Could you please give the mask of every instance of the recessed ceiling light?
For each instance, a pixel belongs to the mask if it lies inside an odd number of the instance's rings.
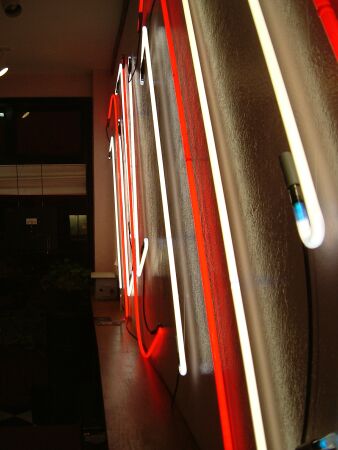
[[[4,75],[8,72],[8,67],[2,67],[0,70],[0,77]]]
[[[0,112],[0,118],[4,118],[5,117],[5,113],[4,112]]]

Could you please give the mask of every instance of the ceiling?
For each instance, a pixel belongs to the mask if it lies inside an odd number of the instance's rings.
[[[125,0],[21,0],[22,12],[20,16],[13,18],[8,18],[0,5],[0,47],[11,49],[7,54],[8,64],[12,73],[87,73],[93,70],[111,70],[112,66],[115,43],[118,33]]]

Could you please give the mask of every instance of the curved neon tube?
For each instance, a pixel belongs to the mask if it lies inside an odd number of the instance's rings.
[[[325,234],[325,224],[308,164],[301,139],[282,74],[262,10],[258,0],[248,0],[248,2],[262,49],[269,73],[287,137],[298,175],[310,224],[310,227],[297,227],[299,235],[304,245],[311,249],[317,248],[322,244]]]
[[[141,56],[140,61],[141,68],[145,57],[148,70],[148,76],[154,133],[159,175],[163,211],[167,245],[170,275],[174,310],[178,350],[179,362],[179,371],[182,376],[187,375],[187,368],[184,341],[181,315],[175,263],[171,230],[169,211],[166,187],[163,163],[162,150],[159,129],[156,101],[155,95],[151,61],[147,28],[142,26]],[[145,84],[140,77],[140,84]]]
[[[132,182],[133,208],[134,231],[136,256],[136,269],[137,277],[141,277],[143,269],[148,250],[149,244],[148,238],[144,238],[143,245],[143,251],[140,260],[139,241],[138,211],[137,194],[136,169],[135,147],[134,128],[134,123],[133,100],[132,83],[130,79],[128,83],[129,101],[129,114],[130,118],[129,122],[130,126],[130,138],[131,160]]]
[[[235,255],[228,214],[224,194],[217,153],[203,77],[188,0],[182,0],[183,7],[193,62],[199,97],[206,137],[215,191],[226,257],[231,287],[233,301],[242,355],[252,420],[257,449],[262,450],[267,450],[267,446],[255,371],[248,330],[245,315]]]
[[[118,265],[119,288],[121,289],[123,288],[122,273],[121,265],[120,244],[120,238],[119,234],[120,234],[119,228],[118,213],[117,190],[116,170],[115,165],[115,150],[113,140],[114,142],[114,137],[111,137],[110,144],[110,149],[112,164],[113,173],[114,195],[115,218],[116,232],[117,247]]]

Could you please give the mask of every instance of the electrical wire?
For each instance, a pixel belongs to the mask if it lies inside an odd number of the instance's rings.
[[[310,409],[312,389],[312,376],[313,354],[313,306],[312,304],[313,300],[313,296],[311,284],[311,275],[310,268],[309,255],[306,247],[302,246],[303,247],[304,267],[305,271],[306,287],[307,294],[308,312],[308,350],[307,373],[307,379],[305,399],[304,414],[304,420],[301,440],[301,444],[305,443],[306,439]]]
[[[145,283],[146,279],[145,274],[145,266],[144,264],[143,275],[143,280],[142,299],[142,304],[143,318],[145,326],[147,330],[151,335],[155,335],[158,331],[160,327],[161,329],[163,326],[162,324],[158,323],[155,328],[151,328],[148,323],[147,317],[145,309]]]
[[[179,386],[180,374],[181,373],[177,372],[176,380],[175,384],[174,391],[171,397],[171,408],[173,408],[175,404],[178,388]]]

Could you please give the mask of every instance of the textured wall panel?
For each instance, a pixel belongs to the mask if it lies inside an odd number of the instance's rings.
[[[194,23],[198,31],[198,41],[207,88],[226,198],[229,209],[236,254],[239,263],[240,277],[258,378],[269,449],[292,449],[300,442],[303,423],[306,388],[308,331],[307,326],[307,299],[302,248],[297,236],[287,195],[279,166],[278,155],[288,148],[269,78],[246,1],[233,2],[212,0],[191,2]]]

